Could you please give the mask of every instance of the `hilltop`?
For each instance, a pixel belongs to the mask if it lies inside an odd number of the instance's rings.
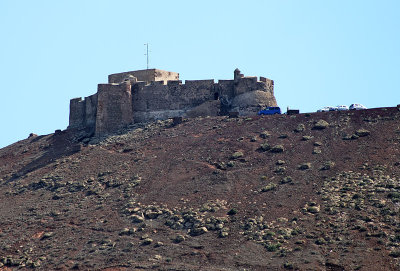
[[[148,124],[134,124],[109,137],[85,137],[68,130],[42,136],[33,135],[0,150],[0,270],[20,269],[61,270],[297,270],[398,270],[400,265],[400,215],[399,211],[400,193],[400,108],[379,108],[370,110],[230,118],[225,116],[185,119],[182,123],[174,125],[171,119]]]

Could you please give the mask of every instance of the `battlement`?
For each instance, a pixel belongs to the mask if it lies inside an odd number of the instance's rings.
[[[179,73],[164,71],[156,69],[151,69],[112,74],[108,76],[108,84],[99,84],[97,93],[84,99],[78,98],[70,100],[70,123],[69,128],[79,128],[92,129],[97,134],[109,133],[133,122],[146,122],[174,117],[218,115],[223,115],[231,111],[237,111],[242,115],[256,114],[262,106],[276,106],[276,101],[274,95],[274,81],[264,77],[243,76],[237,68],[234,72],[234,79],[228,80],[220,80],[216,83],[214,79],[198,80],[186,80],[183,84],[179,77]]]

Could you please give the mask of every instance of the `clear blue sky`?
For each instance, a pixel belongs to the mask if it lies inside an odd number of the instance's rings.
[[[68,126],[69,102],[71,98],[88,96],[96,92],[97,84],[107,82],[107,74],[146,68],[145,43],[150,43],[150,67],[179,72],[182,79],[231,79],[236,67],[249,76],[264,76],[275,80],[275,94],[279,105],[284,109],[288,106],[299,109],[303,112],[311,112],[327,105],[361,103],[369,107],[393,106],[400,103],[400,0],[346,0],[324,1],[319,0],[233,1],[188,1],[78,0],[61,1],[1,0],[0,5],[0,128],[0,148],[25,138],[32,132],[39,134],[48,134],[57,129],[64,129]]]

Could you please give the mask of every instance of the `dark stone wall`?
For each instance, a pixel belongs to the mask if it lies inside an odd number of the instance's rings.
[[[98,84],[98,97],[97,108],[96,123],[95,134],[102,134],[110,132],[115,131],[124,126],[133,122],[132,106],[131,87],[130,83],[123,83],[119,84]]]

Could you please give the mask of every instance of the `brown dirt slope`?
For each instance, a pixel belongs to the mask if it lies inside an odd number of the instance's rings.
[[[400,251],[400,111],[396,108],[382,108],[359,111],[336,112],[229,119],[225,117],[189,119],[174,127],[170,121],[157,122],[146,126],[130,128],[116,135],[101,139],[77,137],[71,130],[49,135],[28,138],[0,150],[0,270],[70,270],[318,270],[399,270]]]

